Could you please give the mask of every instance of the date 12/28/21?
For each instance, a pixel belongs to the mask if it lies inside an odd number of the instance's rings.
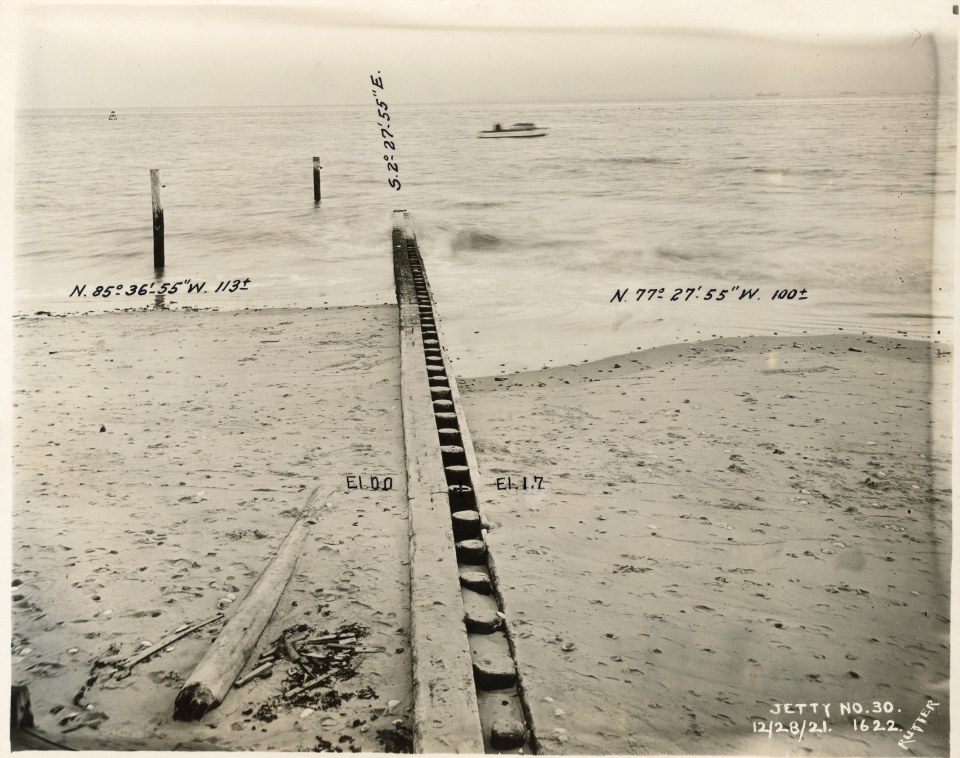
[[[825,719],[819,722],[802,720],[789,722],[754,720],[752,724],[754,733],[766,734],[772,740],[773,734],[786,733],[800,741],[807,735],[825,734],[833,731]]]
[[[390,117],[387,103],[380,100],[378,90],[372,90],[378,109],[377,113],[379,118],[380,135],[383,140],[383,148],[392,152],[383,155],[383,159],[386,163],[388,171],[398,175],[399,169],[392,151],[396,150],[395,138],[390,129]],[[389,175],[387,184],[399,192],[401,184],[398,178]],[[371,83],[381,91],[384,87],[381,76],[370,75]],[[382,72],[378,71],[378,75]]]

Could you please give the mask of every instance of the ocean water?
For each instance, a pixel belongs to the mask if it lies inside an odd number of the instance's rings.
[[[670,342],[741,334],[867,332],[946,341],[952,339],[952,257],[956,142],[956,98],[903,97],[765,98],[620,104],[420,106],[391,104],[388,80],[380,98],[388,103],[393,147],[384,146],[373,96],[368,107],[121,110],[115,122],[102,111],[19,112],[15,156],[15,310],[64,312],[156,306],[155,296],[92,297],[95,286],[153,283],[149,168],[161,169],[166,227],[166,281],[205,282],[204,292],[167,295],[163,306],[229,308],[366,304],[394,301],[390,249],[391,210],[405,208],[412,216],[454,365],[465,376],[580,361]],[[479,140],[479,130],[527,120],[549,128],[548,137],[529,140]],[[321,156],[323,201],[312,203],[311,156]],[[246,291],[211,293],[220,281],[250,278]],[[770,300],[777,289],[798,291],[794,299]],[[622,302],[610,300],[617,290],[631,290]],[[394,175],[402,182],[398,192],[386,183]],[[636,301],[638,288],[658,294]],[[398,173],[389,172],[385,155],[392,156]],[[753,298],[738,299],[745,289],[758,290]]]

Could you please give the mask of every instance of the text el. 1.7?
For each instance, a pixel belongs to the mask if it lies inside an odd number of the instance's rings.
[[[496,479],[496,486],[498,490],[544,490],[546,482],[542,476],[533,476],[529,477],[525,475],[516,479],[512,476],[500,477]]]
[[[384,149],[392,151],[396,150],[395,138],[389,127],[390,117],[387,103],[380,100],[378,90],[372,90],[378,110],[380,133]],[[386,163],[388,171],[398,175],[399,169],[393,153],[383,155],[383,159]],[[370,75],[371,83],[380,90],[384,88],[382,77]],[[388,184],[398,192],[402,186],[398,178],[391,176],[388,179]]]

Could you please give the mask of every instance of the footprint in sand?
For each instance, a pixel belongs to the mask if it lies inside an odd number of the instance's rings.
[[[61,669],[63,669],[63,665],[57,662],[47,661],[43,661],[28,667],[28,670],[35,676],[47,678],[53,677],[59,675]]]
[[[183,677],[178,672],[172,671],[154,671],[147,674],[148,678],[156,684],[161,684],[168,687],[180,687],[184,681]]]

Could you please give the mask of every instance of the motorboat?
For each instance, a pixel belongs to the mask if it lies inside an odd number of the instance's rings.
[[[114,121],[119,120],[115,111],[111,110],[107,120]]]
[[[547,132],[545,128],[537,127],[532,123],[526,122],[518,122],[509,127],[503,127],[497,123],[492,130],[481,131],[478,136],[481,138],[526,138],[546,136]]]

